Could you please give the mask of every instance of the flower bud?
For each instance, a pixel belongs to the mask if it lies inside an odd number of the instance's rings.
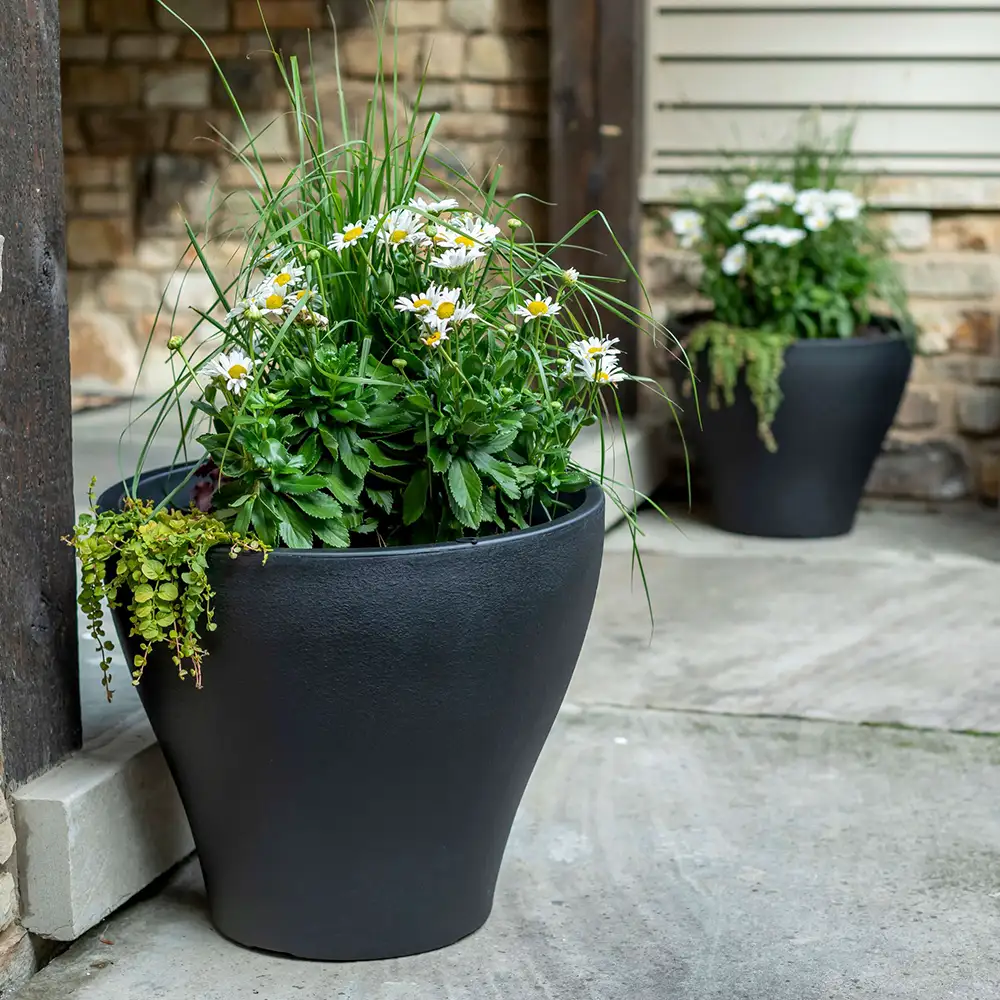
[[[306,259],[310,262],[315,262],[319,260],[321,256],[320,250],[314,248],[308,252]]]
[[[517,329],[515,325],[511,323],[507,323],[503,328],[505,332],[510,333],[515,333]]]
[[[406,368],[407,364],[406,360],[402,358],[396,358],[390,363],[396,368],[401,371]]]
[[[523,225],[522,221],[515,217],[511,217],[507,223],[508,227],[513,231],[515,231]]]
[[[178,351],[183,345],[183,338],[176,336],[171,336],[167,342],[167,346],[170,351]]]

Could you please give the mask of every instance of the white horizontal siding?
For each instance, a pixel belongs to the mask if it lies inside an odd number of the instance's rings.
[[[668,189],[667,175],[717,167],[724,154],[739,153],[765,157],[792,146],[800,134],[802,113],[808,109],[824,109],[823,124],[831,132],[849,120],[855,123],[854,150],[867,169],[913,174],[926,173],[1000,175],[1000,3],[832,0],[824,4],[789,0],[648,0],[644,193]]]
[[[1000,116],[996,112],[979,110],[867,110],[862,113],[832,112],[822,116],[823,127],[831,132],[855,122],[853,149],[856,154],[868,156],[936,156],[946,149],[949,155],[963,157],[1000,157]],[[654,147],[653,154],[676,152],[711,153],[718,150],[737,149],[760,153],[792,146],[801,128],[802,113],[794,110],[743,110],[723,111],[694,108],[665,110],[657,114],[660,133],[667,141]]]
[[[930,108],[965,107],[1000,109],[1000,59],[990,62],[950,60],[946,61],[901,61],[853,60],[846,62],[749,62],[736,65],[728,61],[657,61],[650,69],[649,85],[654,107],[675,106],[773,106],[807,108],[823,105],[856,108],[872,106]]]
[[[1000,7],[993,11],[818,11],[731,13],[727,12],[660,14],[653,19],[651,38],[654,53],[659,57],[802,58],[856,58],[860,56],[902,58],[1000,58]]]
[[[974,9],[997,10],[997,3],[984,0],[879,0],[810,0],[652,0],[653,9],[667,12],[677,10],[698,11],[708,9],[769,9],[796,10],[825,9],[878,8],[890,10],[897,9]]]

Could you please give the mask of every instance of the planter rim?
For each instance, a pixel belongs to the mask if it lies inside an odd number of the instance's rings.
[[[276,547],[267,554],[267,561],[291,559],[348,559],[381,558],[443,554],[476,547],[515,543],[519,540],[529,538],[533,539],[570,526],[586,519],[604,504],[604,493],[599,484],[593,483],[582,491],[584,498],[578,506],[550,521],[524,529],[480,537],[472,537],[455,541],[401,546],[386,546],[367,548],[335,548],[295,549]],[[138,478],[140,484],[165,476],[171,472],[198,467],[193,464],[163,466],[142,473]],[[110,494],[114,494],[114,503],[124,494],[125,483],[135,481],[133,476],[106,489],[99,494],[98,509],[107,509]],[[214,551],[221,551],[225,546],[217,546]]]
[[[913,352],[908,336],[897,316],[881,314],[871,317],[874,322],[880,321],[888,325],[883,336],[804,338],[796,338],[786,347],[786,351],[799,347],[837,349],[847,346],[871,346],[902,342]],[[698,326],[713,319],[713,314],[706,312],[679,313],[669,321],[681,328],[681,336],[691,333]],[[689,350],[685,346],[685,354]]]

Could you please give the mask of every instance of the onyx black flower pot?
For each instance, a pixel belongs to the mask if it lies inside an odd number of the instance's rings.
[[[737,384],[734,406],[709,406],[709,374],[706,356],[693,357],[701,421],[699,429],[692,405],[685,403],[686,431],[696,452],[709,489],[713,521],[719,528],[740,534],[781,538],[819,538],[843,535],[852,529],[866,482],[897,411],[912,365],[912,352],[906,340],[884,325],[882,330],[854,338],[795,341],[787,350],[780,385],[783,397],[772,427],[778,450],[770,452],[758,437],[756,411],[744,379]],[[682,337],[693,324],[674,325],[674,332]]]
[[[274,551],[263,566],[259,556],[210,552],[217,630],[207,635],[203,690],[180,678],[168,659],[151,659],[138,690],[184,802],[202,865],[212,921],[224,935],[242,944],[309,959],[358,960],[399,957],[444,947],[479,929],[491,912],[495,883],[515,812],[573,673],[592,612],[603,551],[604,494],[596,486],[578,495],[577,508],[546,524],[473,542],[379,549]],[[140,495],[159,499],[185,475],[177,470],[158,470],[141,478]],[[102,495],[100,506],[113,509],[121,500],[121,486]],[[127,624],[118,617],[119,634],[128,649]]]

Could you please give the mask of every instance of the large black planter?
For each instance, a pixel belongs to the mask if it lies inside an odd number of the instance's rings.
[[[138,690],[187,810],[205,878],[212,921],[225,936],[246,945],[323,961],[379,959],[426,952],[452,943],[478,929],[490,914],[497,875],[515,812],[573,673],[591,615],[603,553],[604,494],[592,487],[575,510],[543,526],[471,542],[393,549],[274,551],[264,567],[259,556],[210,553],[218,630],[209,635],[202,690],[179,678],[169,661],[151,662]],[[139,493],[155,499],[180,478],[178,471],[158,470],[142,478]],[[123,490],[105,492],[100,506],[117,506]]]
[[[770,453],[757,435],[757,413],[744,381],[737,385],[735,406],[709,407],[709,373],[706,357],[694,358],[702,425],[699,430],[690,403],[684,401],[687,431],[709,486],[713,521],[724,530],[747,535],[787,538],[816,538],[843,535],[852,529],[864,487],[899,406],[912,363],[912,351],[900,336],[876,335],[851,339],[797,341],[787,349],[780,383],[783,399],[772,427],[778,450]],[[682,336],[692,324],[675,324],[674,332]]]

